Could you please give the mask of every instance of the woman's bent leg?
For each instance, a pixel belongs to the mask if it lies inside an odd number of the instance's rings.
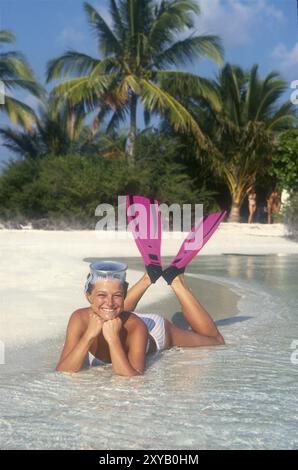
[[[129,289],[126,297],[124,303],[124,307],[125,311],[133,311],[136,307],[139,301],[148,288],[150,287],[151,283],[150,279],[147,273],[143,273],[145,274]]]
[[[184,275],[178,275],[173,281],[171,285],[181,305],[183,315],[193,331],[188,331],[182,330],[173,325],[172,324],[171,331],[174,345],[178,345],[177,342],[185,340],[190,343],[195,342],[193,343],[199,342],[201,346],[203,341],[202,337],[207,337],[208,344],[212,343],[212,339],[215,340],[215,344],[224,344],[224,340],[217,328],[214,322],[208,313],[194,296],[185,284]],[[187,344],[187,346],[197,346],[197,344]]]
[[[193,331],[189,331],[179,328],[174,325],[169,321],[165,319],[165,344],[164,349],[168,349],[174,346],[183,347],[199,347],[217,345],[221,345],[225,344],[223,337],[219,333],[219,336],[215,337],[211,337],[199,334]]]

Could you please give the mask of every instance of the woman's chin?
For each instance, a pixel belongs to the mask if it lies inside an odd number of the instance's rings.
[[[115,319],[117,315],[116,313],[110,314],[105,313],[101,313],[101,315],[100,315],[102,319],[102,320],[107,321]]]

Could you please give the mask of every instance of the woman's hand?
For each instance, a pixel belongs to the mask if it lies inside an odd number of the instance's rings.
[[[102,329],[104,323],[102,319],[97,315],[95,313],[91,312],[90,314],[89,312],[89,321],[87,329],[85,334],[88,339],[91,340],[98,336],[100,333]]]
[[[108,344],[112,343],[119,338],[119,334],[122,326],[122,322],[120,318],[118,316],[116,319],[110,320],[104,322],[102,330],[103,331],[103,335]]]

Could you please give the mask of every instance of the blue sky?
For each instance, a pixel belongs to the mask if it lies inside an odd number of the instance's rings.
[[[298,26],[296,0],[198,0],[203,14],[198,18],[196,25],[197,33],[208,33],[217,34],[222,38],[225,49],[225,60],[249,68],[254,63],[259,63],[261,75],[273,70],[279,70],[288,82],[298,79]],[[41,83],[45,82],[45,68],[47,61],[61,54],[71,48],[97,57],[96,42],[90,30],[83,8],[83,0],[0,0],[0,29],[8,29],[15,33],[17,40],[16,44],[5,48],[5,50],[13,49],[23,51]],[[203,76],[214,77],[218,67],[206,59],[190,65],[187,69]],[[108,21],[108,0],[88,0]],[[20,95],[29,105],[34,105],[34,100],[27,93]],[[7,150],[0,146],[0,161],[7,158]],[[0,125],[8,122],[0,113]],[[292,91],[289,87],[289,98]],[[142,127],[142,119],[138,123]]]

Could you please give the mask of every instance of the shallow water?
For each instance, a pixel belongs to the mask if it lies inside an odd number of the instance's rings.
[[[0,425],[0,447],[10,449],[164,449],[293,449],[298,447],[297,429],[298,425],[297,387],[298,365],[291,362],[293,339],[298,341],[297,290],[297,256],[244,256],[229,255],[198,257],[187,270],[194,284],[198,278],[228,286],[241,296],[238,315],[219,320],[218,325],[226,340],[226,346],[191,349],[171,349],[150,360],[146,373],[143,377],[126,378],[112,375],[110,366],[100,367],[74,374],[52,373],[63,338],[54,338],[46,343],[31,345],[35,360],[25,351],[19,364],[12,364],[13,356],[8,357],[5,366],[0,366],[1,382]]]

